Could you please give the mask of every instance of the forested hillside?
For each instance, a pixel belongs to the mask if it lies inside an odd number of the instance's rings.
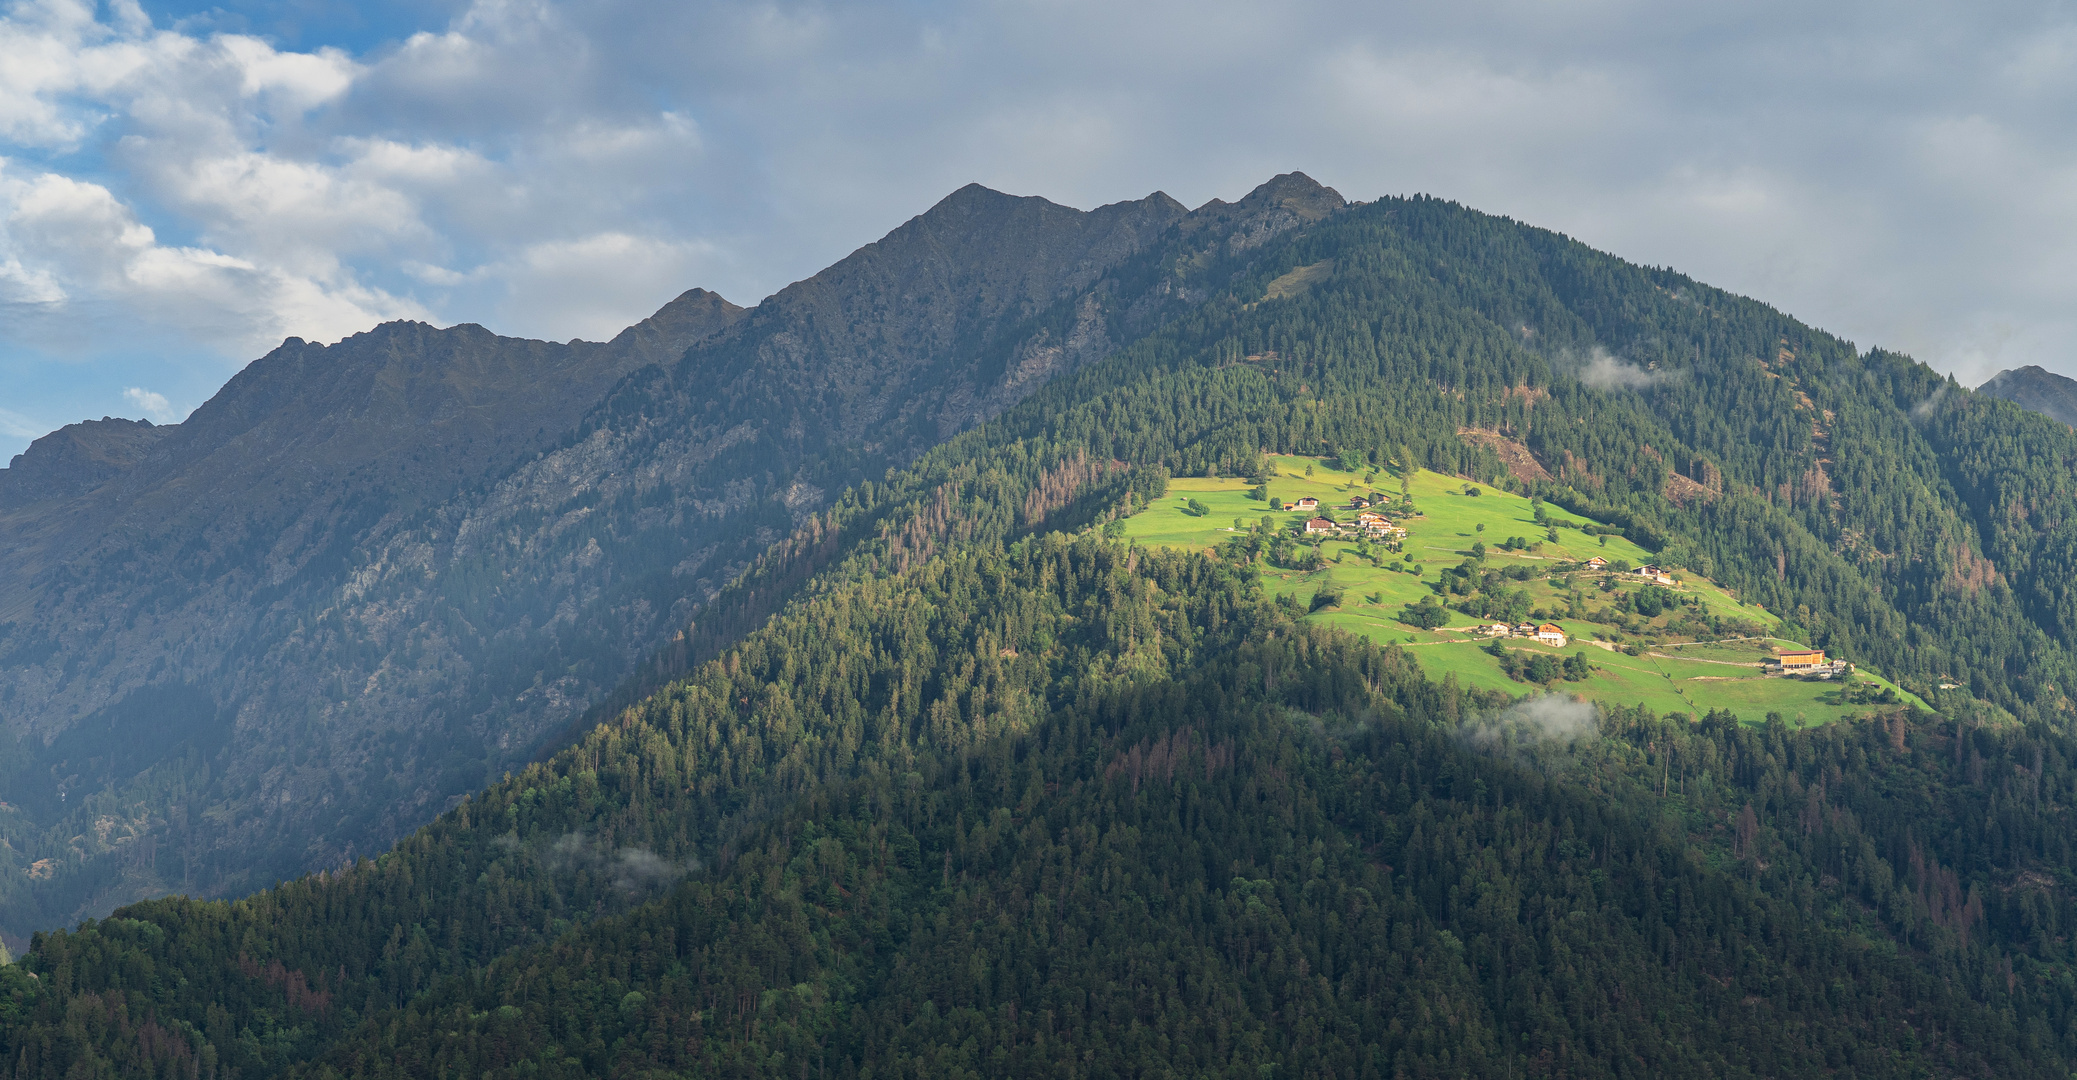
[[[595,730],[465,802],[384,855],[235,901],[155,899],[36,944],[0,981],[0,1076],[1128,1075],[2067,1075],[2077,1057],[2070,626],[2073,432],[1881,351],[1863,352],[1753,302],[1434,199],[1320,209],[1270,237],[1237,229],[1191,247],[1189,220],[1106,272],[1115,295],[1188,299],[1161,320],[1107,322],[1116,348],[901,468],[854,483],[708,603]],[[1426,678],[1407,653],[1306,623],[1296,597],[1265,594],[1256,550],[1152,551],[1122,536],[1173,475],[1257,476],[1268,452],[1427,470],[1506,487],[1613,525],[1661,562],[1705,574],[1781,619],[1781,631],[1881,669],[1929,702],[1811,728],[1480,692]],[[1071,326],[1083,299],[1067,298],[1033,325]]]
[[[1087,212],[969,186],[853,256],[746,311],[698,289],[608,343],[553,344],[497,338],[481,328],[390,324],[328,348],[294,340],[242,373],[184,424],[151,428],[97,422],[46,437],[0,477],[0,906],[0,934],[25,935],[169,890],[228,896],[381,848],[562,735],[748,563],[862,478],[876,477],[1196,302],[1162,275],[1115,281],[1112,271],[1145,248],[1245,265],[1268,240],[1340,207],[1339,195],[1289,176],[1239,202],[1186,210],[1160,194]]]

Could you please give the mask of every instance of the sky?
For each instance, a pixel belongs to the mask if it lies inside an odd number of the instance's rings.
[[[704,3],[697,0],[296,0],[216,4],[21,0],[0,13],[0,461],[61,424],[108,415],[176,422],[287,335],[328,343],[391,319],[478,323],[511,336],[604,339],[695,285],[748,305],[882,235],[968,181],[1085,208],[1163,190],[1187,204],[1239,196],[1274,174],[1299,169],[1355,200],[1426,192],[1565,233],[1600,248],[1758,298],[1859,344],[1903,350],[1970,385],[2024,363],[2077,375],[2077,17],[2069,4],[1482,2],[1000,0],[996,2]]]

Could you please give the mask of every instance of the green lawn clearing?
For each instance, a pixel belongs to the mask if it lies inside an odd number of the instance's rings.
[[[1510,678],[1474,628],[1491,621],[1450,609],[1445,625],[1422,631],[1399,620],[1406,606],[1436,594],[1436,584],[1485,545],[1477,573],[1501,572],[1512,595],[1526,595],[1529,621],[1558,624],[1569,638],[1562,650],[1520,637],[1503,639],[1505,649],[1562,656],[1584,651],[1595,670],[1585,680],[1553,683],[1551,689],[1599,701],[1693,714],[1724,708],[1755,724],[1774,711],[1793,724],[1821,724],[1881,707],[1881,691],[1922,707],[1923,702],[1863,667],[1849,692],[1836,683],[1765,676],[1760,664],[1778,648],[1802,647],[1769,635],[1780,621],[1697,574],[1674,568],[1675,585],[1663,593],[1680,606],[1648,619],[1636,593],[1652,584],[1630,573],[1565,568],[1597,556],[1621,566],[1651,563],[1653,554],[1619,535],[1587,533],[1591,520],[1544,503],[1545,525],[1537,525],[1532,500],[1489,486],[1422,470],[1405,479],[1383,470],[1366,479],[1306,457],[1272,456],[1267,501],[1250,497],[1253,485],[1239,478],[1174,478],[1164,499],[1125,521],[1126,535],[1144,544],[1218,550],[1267,526],[1261,536],[1295,535],[1315,512],[1279,508],[1309,495],[1336,521],[1352,522],[1351,496],[1381,494],[1391,503],[1410,496],[1413,513],[1387,511],[1407,533],[1390,552],[1380,544],[1337,538],[1317,542],[1320,566],[1301,570],[1256,562],[1266,591],[1310,604],[1323,588],[1340,593],[1340,604],[1315,612],[1310,618],[1385,643],[1405,646],[1434,677],[1453,675],[1464,685],[1524,694],[1540,688]],[[1697,626],[1702,615],[1716,619],[1710,625],[1747,625],[1746,640],[1675,641],[1681,628]],[[1617,643],[1640,648],[1642,655],[1629,656]],[[1437,597],[1454,606],[1467,597]]]

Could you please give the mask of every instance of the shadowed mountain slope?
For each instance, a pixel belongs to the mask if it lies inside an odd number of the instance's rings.
[[[149,441],[131,436],[127,453],[101,455],[109,466],[80,497],[59,505],[11,498],[0,616],[13,617],[64,599],[76,608],[81,598],[53,568],[64,564],[85,570],[148,543],[203,536],[217,560],[166,559],[153,569],[198,584],[225,575],[254,574],[277,586],[344,535],[359,539],[372,522],[356,519],[350,507],[392,515],[442,500],[569,427],[612,385],[638,366],[672,356],[738,317],[742,309],[697,289],[609,343],[558,344],[502,338],[471,324],[440,330],[422,323],[393,322],[327,347],[293,338],[242,371],[183,424],[149,429]],[[66,718],[47,712],[40,727]]]
[[[0,969],[0,1077],[800,1075],[1601,1077],[2064,1076],[2077,1054],[2077,721],[2069,624],[2077,433],[1882,350],[1862,351],[1756,302],[1437,199],[1389,199],[1316,217],[1289,183],[1280,197],[1193,212],[1088,286],[974,331],[1010,356],[1087,322],[1122,344],[908,462],[847,486],[693,615],[694,634],[737,598],[749,629],[686,649],[659,687],[375,857],[230,902],[159,898],[38,941],[22,965]],[[1337,560],[1395,564],[1383,546],[1309,549],[1303,535],[1245,515],[1210,548],[1151,550],[1124,541],[1121,518],[1178,499],[1170,475],[1272,478],[1264,450],[1327,459],[1384,488],[1417,467],[1463,478],[1420,506],[1501,486],[1573,509],[1782,617],[1783,632],[1884,669],[1941,711],[1877,699],[1833,724],[1583,707],[1556,674],[1519,683],[1527,701],[1425,677],[1418,633],[1386,624],[1377,642],[1330,629],[1297,595],[1264,596],[1264,568],[1308,572],[1331,607]],[[771,465],[764,521],[780,521],[792,485],[834,477],[845,424],[878,414],[895,444],[940,421],[939,395],[909,411],[786,393],[722,417],[671,383],[789,356],[746,319],[678,364],[636,372],[543,463],[625,494],[578,502],[556,543],[606,551],[654,509],[695,506],[703,470],[748,443]],[[1496,558],[1465,531],[1462,563],[1422,582],[1453,607],[1557,566],[1522,551]],[[669,481],[582,473],[677,432],[726,444]],[[498,516],[436,525],[528,565]],[[1568,603],[1612,602],[1616,583],[1580,582]]]
[[[842,489],[900,464],[1196,302],[1158,260],[1215,250],[1221,266],[1342,202],[1303,177],[1287,177],[1239,202],[1190,213],[1163,194],[1086,212],[970,186],[824,272],[745,311],[697,289],[610,342],[558,344],[500,338],[480,328],[389,324],[328,347],[291,340],[243,372],[181,426],[76,429],[41,440],[0,485],[0,723],[4,721],[0,931],[18,935],[165,890],[230,894],[381,846],[516,763],[606,694],[728,580]]]
[[[2011,402],[2029,410],[2043,414],[2068,425],[2077,426],[2077,381],[2048,371],[2038,366],[2029,366],[2002,371],[1977,388],[1976,392]]]
[[[16,456],[8,468],[0,471],[0,510],[30,503],[85,494],[129,468],[172,429],[142,421],[105,417],[100,420],[75,423],[34,441],[24,453]]]

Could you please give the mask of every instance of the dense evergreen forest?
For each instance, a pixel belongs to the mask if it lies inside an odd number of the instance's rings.
[[[157,899],[36,942],[24,962],[0,968],[0,1076],[1162,1075],[1457,1076],[2067,1075],[2077,1060],[2071,686],[2074,433],[2006,404],[1973,397],[1905,358],[1844,343],[1753,302],[1444,202],[1415,198],[1356,206],[1288,237],[1268,259],[1142,257],[1123,273],[1204,298],[1196,310],[878,481],[858,486],[747,573],[567,748],[471,799],[382,856],[231,902]],[[1817,644],[1879,668],[1938,706],[1812,729],[1487,695],[1426,681],[1405,654],[1302,623],[1302,609],[1263,598],[1250,552],[1148,552],[1103,534],[1181,475],[1249,475],[1265,450],[1434,469],[1513,488],[1620,525],[1630,538],[1763,604]]]

